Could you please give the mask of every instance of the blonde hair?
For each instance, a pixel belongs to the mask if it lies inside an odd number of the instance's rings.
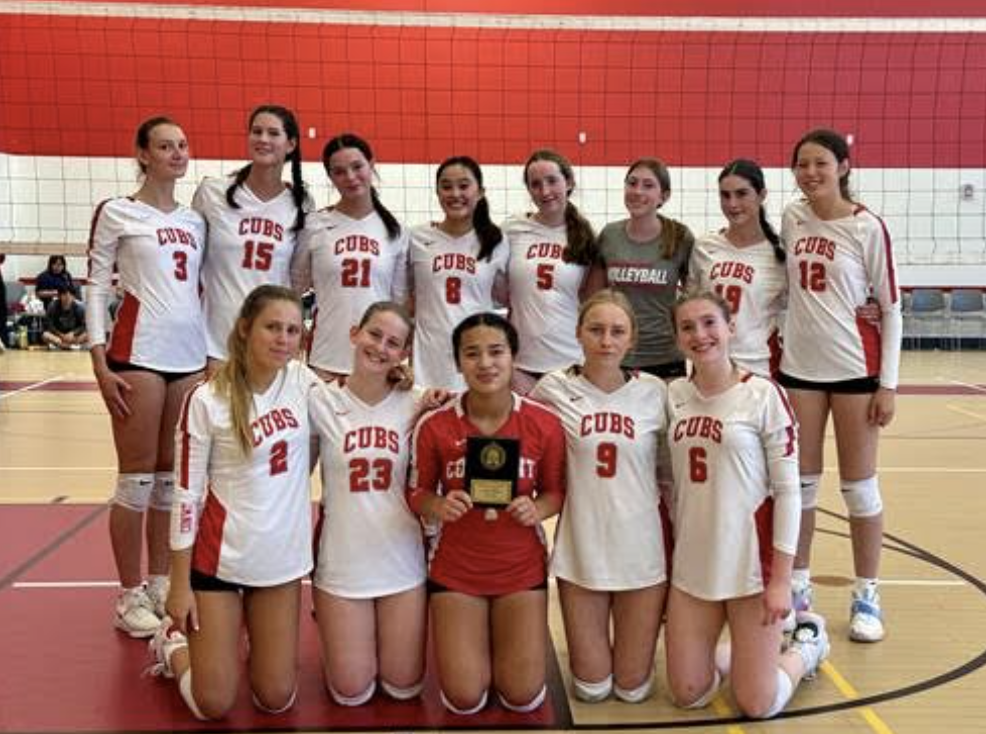
[[[212,379],[216,392],[229,400],[231,422],[234,435],[245,456],[250,454],[253,444],[253,437],[251,428],[252,392],[248,378],[247,339],[254,322],[267,305],[276,301],[285,301],[295,304],[300,313],[302,309],[301,299],[289,288],[273,285],[261,285],[252,291],[245,300],[227,340],[228,358]]]
[[[629,299],[622,292],[612,288],[605,288],[596,292],[580,305],[577,322],[577,330],[581,328],[588,314],[594,307],[604,304],[611,304],[623,310],[630,321],[632,339],[636,341],[638,330],[638,325],[635,313]]]

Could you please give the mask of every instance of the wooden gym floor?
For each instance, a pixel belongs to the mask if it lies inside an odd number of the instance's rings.
[[[433,683],[423,702],[405,708],[376,704],[352,714],[329,705],[323,696],[311,623],[304,630],[303,683],[297,712],[275,720],[255,716],[244,698],[244,712],[211,730],[419,730],[423,729],[690,730],[754,734],[760,732],[915,734],[944,731],[963,734],[986,732],[986,545],[982,526],[986,518],[986,352],[907,352],[897,418],[881,441],[881,481],[888,513],[882,589],[888,628],[887,641],[867,647],[846,640],[850,551],[833,469],[834,451],[829,444],[815,557],[816,606],[828,617],[834,648],[818,679],[801,687],[784,716],[770,723],[736,720],[727,694],[703,712],[682,712],[671,707],[664,692],[663,651],[657,652],[658,694],[639,707],[611,702],[589,707],[566,696],[567,664],[560,617],[553,601],[552,624],[556,656],[549,704],[542,716],[512,718],[494,709],[480,720],[453,720],[435,706]],[[183,709],[172,686],[139,675],[146,662],[144,645],[116,634],[110,626],[113,575],[105,529],[105,504],[116,473],[108,419],[92,380],[87,354],[9,351],[0,357],[0,659],[0,732],[203,730]]]

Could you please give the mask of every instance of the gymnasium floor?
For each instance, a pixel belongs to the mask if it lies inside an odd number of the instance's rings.
[[[783,718],[769,723],[736,720],[728,695],[703,712],[682,712],[671,707],[664,692],[663,651],[658,652],[658,695],[637,707],[613,702],[588,707],[566,696],[566,652],[557,609],[551,610],[554,642],[549,705],[533,718],[509,714],[493,707],[476,719],[460,719],[443,713],[431,680],[421,703],[374,705],[349,712],[330,704],[322,692],[313,623],[304,620],[302,685],[297,708],[282,718],[255,714],[245,695],[233,719],[205,728],[186,713],[171,684],[140,675],[147,663],[145,644],[120,636],[109,624],[114,583],[106,530],[106,502],[115,471],[109,424],[83,353],[6,352],[0,363],[0,732],[235,731],[288,731],[484,729],[687,730],[726,732],[873,732],[877,734],[976,733],[986,731],[986,572],[982,522],[986,515],[986,385],[981,385],[986,353],[905,353],[898,416],[882,441],[881,474],[888,511],[883,593],[890,634],[884,643],[868,647],[846,641],[850,551],[832,472],[834,454],[829,450],[815,558],[816,604],[828,618],[834,641],[832,653],[817,680],[801,687]]]

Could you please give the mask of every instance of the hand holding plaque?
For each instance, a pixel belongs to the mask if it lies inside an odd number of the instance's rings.
[[[467,437],[465,477],[466,490],[472,499],[474,505],[481,507],[503,508],[510,504],[516,495],[520,464],[520,443],[519,439],[481,436]]]

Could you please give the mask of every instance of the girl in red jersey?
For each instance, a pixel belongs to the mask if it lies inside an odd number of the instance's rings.
[[[248,294],[229,338],[227,360],[211,380],[199,384],[188,395],[179,424],[179,462],[171,528],[172,570],[167,610],[171,620],[162,625],[151,644],[158,664],[151,670],[176,679],[182,697],[197,719],[221,719],[235,703],[241,668],[242,628],[249,638],[249,675],[255,706],[268,713],[279,713],[292,706],[297,688],[299,615],[301,579],[313,568],[309,476],[309,423],[307,415],[310,393],[319,383],[317,376],[295,359],[302,337],[301,303],[292,290],[266,284]]]
[[[806,134],[794,148],[790,167],[805,198],[786,207],[780,232],[787,254],[790,286],[780,381],[787,389],[800,426],[801,481],[803,513],[794,580],[795,607],[809,608],[811,599],[809,567],[817,495],[823,468],[823,444],[829,413],[834,424],[842,497],[848,510],[856,580],[851,599],[849,637],[856,642],[877,642],[885,635],[877,585],[883,534],[883,504],[876,473],[879,432],[894,416],[902,331],[902,319],[892,246],[883,220],[852,199],[849,189],[849,144],[833,130],[817,129]],[[856,311],[872,297],[879,304],[879,328]]]
[[[463,320],[452,333],[453,354],[469,389],[450,405],[426,415],[415,430],[408,504],[434,528],[430,549],[428,581],[435,647],[443,704],[457,714],[474,714],[486,706],[489,686],[493,686],[502,705],[513,711],[530,712],[543,704],[548,631],[545,544],[541,523],[561,510],[565,488],[565,440],[559,421],[548,409],[511,392],[513,359],[518,349],[517,333],[507,320],[493,313],[478,313]],[[475,507],[466,484],[466,447],[470,436],[518,439],[520,454],[516,494],[507,506],[498,509]]]
[[[729,356],[734,327],[729,305],[720,296],[708,292],[687,294],[678,301],[672,313],[679,347],[692,364],[692,377],[672,381],[668,394],[668,431],[674,475],[674,550],[666,632],[668,680],[675,703],[688,708],[705,707],[716,693],[722,673],[731,667],[731,684],[737,704],[745,715],[757,718],[773,717],[784,708],[801,679],[812,676],[829,649],[823,618],[810,612],[799,612],[791,646],[781,655],[782,624],[790,608],[790,577],[798,530],[799,506],[795,420],[781,388],[771,381],[737,367]],[[717,662],[716,645],[724,625],[729,626],[731,665],[723,654]]]
[[[199,268],[204,247],[205,225],[200,214],[175,201],[175,184],[186,173],[189,157],[187,138],[181,128],[169,118],[155,117],[142,123],[136,133],[136,152],[143,182],[135,195],[104,200],[94,213],[89,248],[89,282],[85,322],[92,346],[90,354],[98,386],[110,414],[119,472],[110,513],[110,536],[122,591],[115,605],[115,626],[133,637],[150,637],[158,629],[167,593],[168,550],[167,535],[173,488],[174,431],[183,396],[199,377],[206,361],[206,342],[199,296]],[[109,337],[108,306],[115,293],[115,272],[124,295]],[[142,581],[141,560],[145,520],[149,575],[146,590]]]

